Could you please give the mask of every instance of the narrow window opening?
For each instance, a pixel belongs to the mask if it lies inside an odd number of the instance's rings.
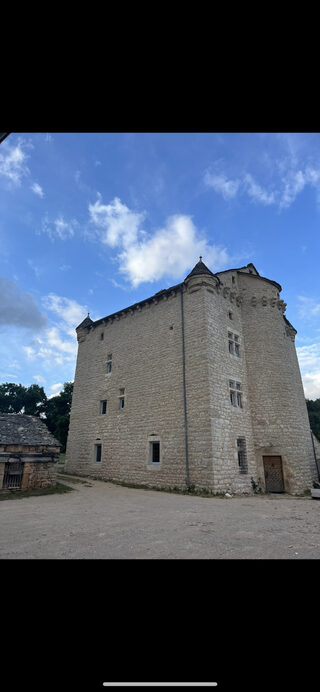
[[[107,374],[111,373],[112,369],[112,354],[108,354],[107,359]]]
[[[100,338],[101,341],[104,340],[104,333],[102,332],[101,331]]]
[[[119,406],[120,410],[123,410],[125,406],[125,390],[124,388],[120,388],[119,393],[120,393],[119,398]]]
[[[237,446],[238,462],[239,470],[243,473],[247,473],[248,471],[247,458],[246,446],[246,442],[245,438],[238,438],[237,441]]]
[[[101,400],[100,403],[100,415],[106,415],[107,409],[107,400]]]
[[[101,463],[102,453],[102,445],[100,444],[96,444],[95,447],[95,463]]]
[[[158,442],[150,442],[150,463],[153,464],[160,464],[160,442],[156,441]]]

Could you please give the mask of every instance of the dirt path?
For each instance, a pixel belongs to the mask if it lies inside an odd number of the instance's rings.
[[[208,559],[320,559],[320,502],[309,497],[298,498],[282,495],[252,496],[225,498],[205,498],[126,488],[98,481],[73,482],[74,489],[71,493],[31,497],[18,500],[5,500],[0,503],[0,559],[32,558],[85,559],[91,558],[124,559],[160,558],[169,559],[193,558]]]

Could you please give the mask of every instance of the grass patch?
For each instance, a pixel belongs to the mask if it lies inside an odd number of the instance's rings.
[[[74,489],[69,486],[67,486],[61,483],[57,483],[56,485],[51,487],[45,488],[35,488],[30,490],[22,491],[9,491],[6,493],[0,493],[0,500],[17,499],[21,499],[36,496],[57,494],[57,493],[61,494],[69,492]]]

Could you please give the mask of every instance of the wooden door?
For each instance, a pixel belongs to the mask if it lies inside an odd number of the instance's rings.
[[[280,493],[284,492],[284,484],[282,466],[282,461],[281,456],[264,456],[263,459],[265,478],[266,488],[266,492]]]

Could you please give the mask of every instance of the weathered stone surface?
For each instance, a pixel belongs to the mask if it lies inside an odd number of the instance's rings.
[[[317,478],[308,417],[294,342],[295,331],[283,314],[286,305],[279,298],[280,285],[260,276],[252,264],[246,267],[217,274],[192,272],[183,283],[157,294],[155,300],[150,299],[117,314],[77,330],[79,343],[66,460],[66,470],[113,480],[157,486],[183,487],[186,483],[186,455],[183,376],[181,290],[183,291],[185,371],[189,472],[189,483],[221,493],[252,493],[251,478],[265,489],[263,456],[279,455],[282,459],[285,490],[290,493],[302,493]],[[241,384],[242,408],[231,405],[229,380]],[[246,438],[247,472],[239,469],[237,439]],[[160,441],[160,465],[150,464],[150,445],[152,441]],[[229,352],[228,331],[238,338],[240,356]],[[98,443],[102,448],[101,464],[95,462],[95,447]],[[100,415],[101,400],[107,400],[107,415]],[[112,353],[112,372],[107,374],[107,355]],[[124,389],[125,407],[120,411],[120,389]]]

